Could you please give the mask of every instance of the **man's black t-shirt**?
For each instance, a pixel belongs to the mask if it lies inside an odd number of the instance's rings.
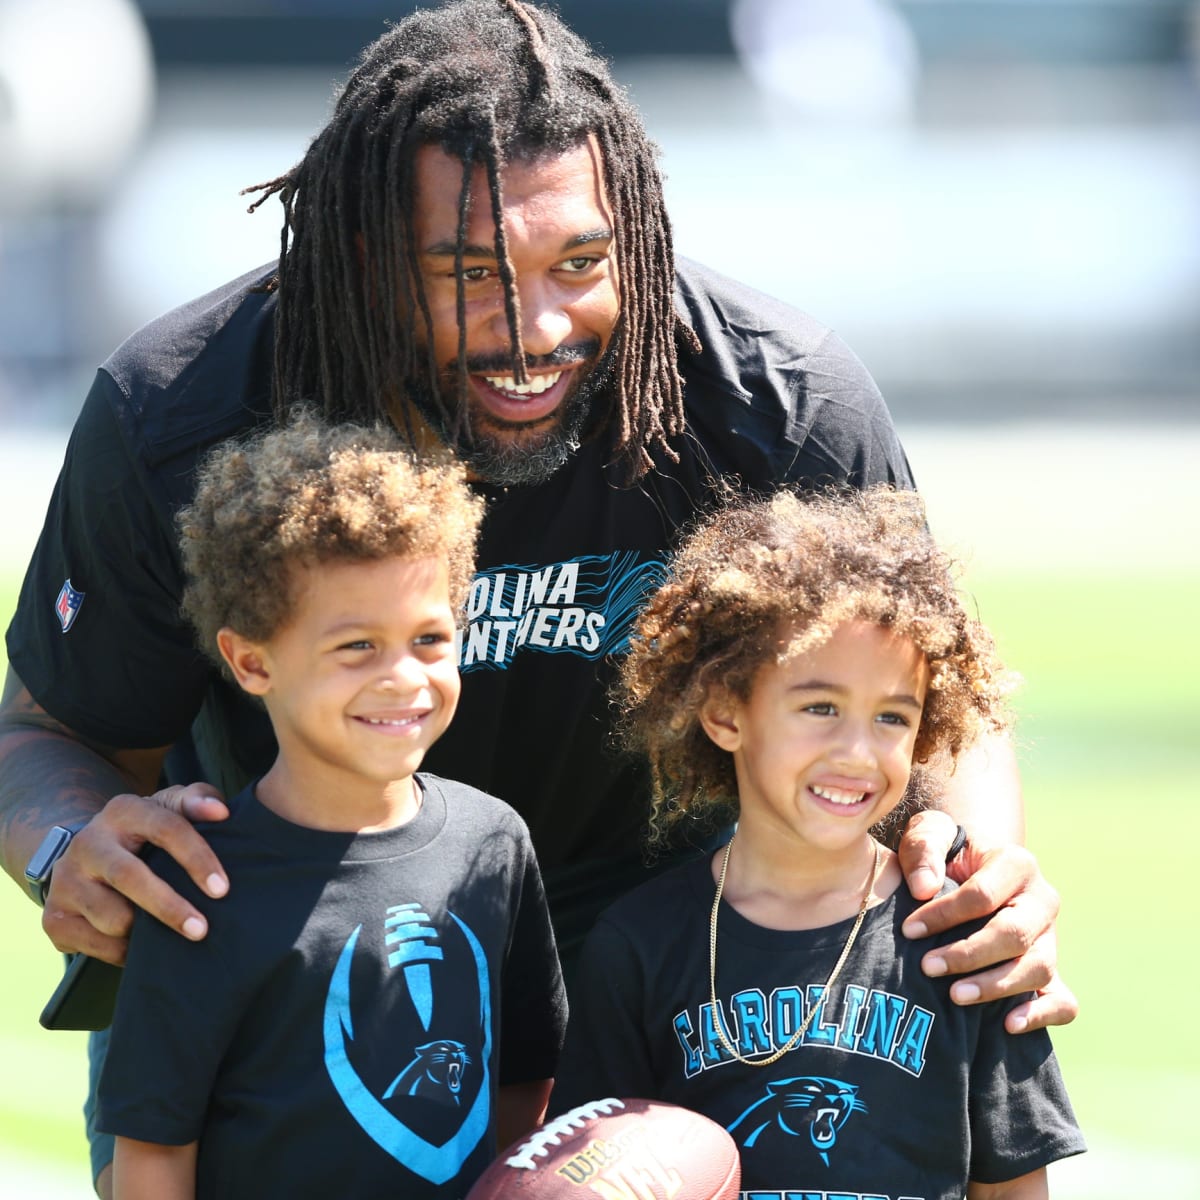
[[[463,693],[456,719],[426,758],[427,768],[501,796],[530,824],[562,948],[567,956],[605,903],[640,880],[647,791],[643,770],[614,747],[608,689],[635,610],[661,574],[681,528],[713,502],[721,476],[745,490],[766,490],[783,483],[913,484],[886,407],[868,373],[837,336],[805,314],[688,262],[679,263],[678,310],[699,336],[702,351],[680,350],[688,427],[673,443],[679,462],[659,454],[655,469],[634,487],[623,487],[603,437],[584,445],[562,470],[542,485],[484,490],[488,503],[462,649]],[[177,606],[183,585],[173,515],[192,495],[197,461],[213,444],[269,421],[274,296],[250,290],[265,274],[258,271],[155,321],[125,343],[99,372],[79,418],[8,636],[9,660],[36,700],[53,716],[88,739],[118,748],[175,746],[167,764],[172,780],[206,779],[231,795],[268,767],[275,749],[265,714],[222,678],[198,650]]]

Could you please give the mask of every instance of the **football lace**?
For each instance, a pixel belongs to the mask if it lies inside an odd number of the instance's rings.
[[[557,1146],[563,1137],[584,1126],[588,1120],[625,1107],[619,1099],[609,1098],[580,1105],[536,1131],[528,1140],[519,1147],[515,1154],[505,1160],[508,1165],[518,1169],[533,1170],[538,1166],[536,1159],[545,1157],[552,1146]]]

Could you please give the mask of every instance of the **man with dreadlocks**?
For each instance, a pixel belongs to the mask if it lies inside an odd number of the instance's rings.
[[[566,965],[599,908],[641,879],[648,790],[643,767],[613,750],[606,690],[638,604],[659,579],[678,531],[729,487],[763,492],[783,483],[913,486],[891,419],[869,375],[836,336],[807,316],[686,261],[676,263],[652,142],[604,63],[553,14],[517,0],[464,0],[409,15],[364,52],[327,123],[296,168],[252,190],[283,202],[281,259],[157,320],[125,343],[101,369],[80,415],[8,636],[9,671],[0,730],[0,824],[6,869],[45,903],[43,926],[56,946],[121,962],[134,904],[195,940],[206,933],[205,915],[154,876],[136,855],[147,841],[165,847],[215,903],[227,887],[223,869],[189,821],[224,816],[217,789],[230,796],[263,771],[274,753],[267,719],[205,665],[178,610],[183,575],[174,542],[174,514],[192,498],[196,462],[207,448],[309,404],[333,418],[390,419],[418,452],[439,440],[461,453],[488,508],[459,656],[465,685],[457,718],[426,765],[507,799],[530,823]],[[952,869],[964,886],[916,911],[909,933],[936,932],[999,909],[983,931],[925,958],[929,974],[975,973],[953,985],[960,1004],[1038,989],[1008,1016],[1011,1032],[1071,1020],[1076,1002],[1054,973],[1053,923],[1058,899],[1023,848],[1021,802],[1009,747],[983,745],[944,804],[972,833]],[[899,849],[914,895],[936,895],[955,822],[933,812],[915,816]]]

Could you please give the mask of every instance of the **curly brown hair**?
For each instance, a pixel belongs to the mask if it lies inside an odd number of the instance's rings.
[[[391,557],[445,556],[448,561],[451,601],[456,610],[463,608],[473,575],[475,545],[484,505],[467,487],[465,469],[446,454],[426,454],[419,462],[392,426],[329,425],[303,410],[284,426],[218,445],[201,464],[195,499],[176,516],[186,580],[181,609],[195,627],[201,648],[225,669],[216,646],[216,633],[225,625],[254,641],[266,641],[289,620],[296,599],[293,566],[336,561],[373,561]]]
[[[927,658],[930,682],[914,748],[915,762],[926,764],[934,757],[952,763],[983,729],[1006,730],[1012,720],[1005,699],[1015,679],[999,662],[990,632],[968,614],[956,585],[956,564],[937,547],[927,528],[923,503],[916,494],[880,486],[861,491],[839,489],[803,497],[784,489],[771,498],[731,504],[698,525],[676,553],[668,579],[648,601],[639,618],[620,674],[620,702],[628,742],[649,757],[654,789],[652,836],[663,836],[679,818],[736,812],[737,792],[732,756],[709,740],[698,718],[703,701],[717,688],[746,701],[760,666],[818,647],[846,620],[866,620],[910,639]],[[917,771],[914,786],[924,793],[938,781]]]

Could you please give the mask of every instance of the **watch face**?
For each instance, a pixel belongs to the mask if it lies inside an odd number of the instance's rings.
[[[56,825],[47,834],[30,860],[24,872],[26,879],[32,884],[40,884],[45,882],[54,864],[68,846],[73,836],[73,830]]]

